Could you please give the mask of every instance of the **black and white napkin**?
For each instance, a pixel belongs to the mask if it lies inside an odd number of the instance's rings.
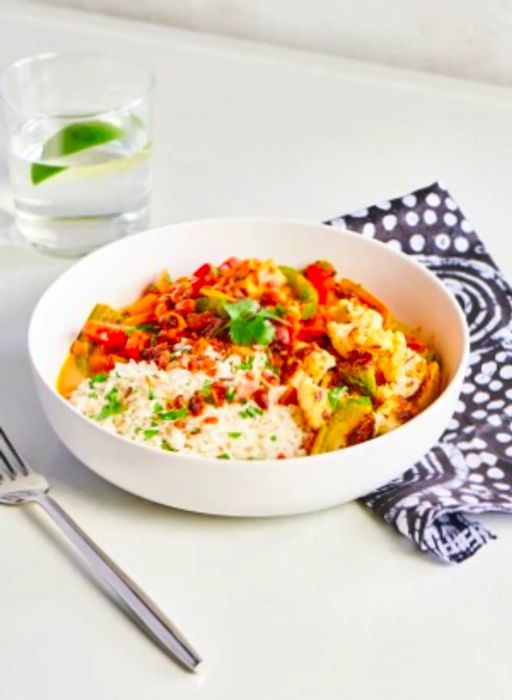
[[[414,257],[441,278],[457,298],[467,318],[471,337],[470,364],[455,414],[442,437],[429,453],[402,476],[364,498],[368,506],[417,544],[421,550],[430,552],[446,562],[462,562],[495,536],[489,530],[468,517],[483,512],[512,512],[512,290],[451,196],[439,183],[410,194],[328,221],[330,225],[348,228],[365,236],[378,239]]]

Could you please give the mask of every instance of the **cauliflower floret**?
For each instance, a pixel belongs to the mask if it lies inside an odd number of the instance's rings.
[[[375,359],[376,365],[383,373],[387,382],[396,381],[403,365],[407,358],[408,349],[406,339],[402,332],[383,328],[383,316],[377,311],[357,303],[352,300],[340,300],[334,313],[334,317],[343,321],[330,321],[327,325],[327,333],[334,347],[341,356],[347,356],[351,351],[371,352]]]
[[[426,376],[427,370],[427,361],[417,353],[408,348],[404,350],[404,359],[402,359],[402,350],[389,357],[384,356],[379,358],[381,361],[380,365],[386,377],[391,377],[394,381],[381,385],[377,388],[376,397],[378,401],[384,402],[393,397],[397,396],[408,398],[414,395],[418,390],[422,384]]]
[[[402,397],[407,398],[415,394],[423,383],[427,370],[427,363],[425,359],[417,353],[408,348],[404,362],[400,367],[396,378],[395,387],[396,393]]]
[[[369,349],[373,347],[389,346],[391,341],[389,335],[393,331],[384,331],[383,326],[383,318],[377,311],[347,300],[342,300],[338,303],[335,315],[337,319],[345,319],[340,322],[330,321],[327,325],[327,332],[332,343],[339,354],[343,356],[355,349]]]
[[[302,368],[306,374],[310,376],[314,382],[319,383],[327,372],[336,365],[336,360],[332,354],[321,348],[310,353],[303,362]]]
[[[279,287],[286,284],[286,277],[273,260],[265,260],[260,263],[256,273],[256,280],[258,284],[262,286]]]
[[[299,369],[293,376],[290,384],[295,387],[297,392],[298,403],[303,412],[305,420],[308,426],[313,429],[318,429],[324,424],[326,419],[332,411],[328,397],[328,390],[317,385],[310,376],[306,374],[303,370]]]

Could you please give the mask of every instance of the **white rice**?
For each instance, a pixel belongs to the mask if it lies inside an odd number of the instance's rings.
[[[215,360],[215,376],[174,366],[161,370],[153,362],[139,362],[119,363],[108,375],[106,381],[94,383],[85,379],[72,394],[70,400],[81,413],[113,432],[152,447],[208,457],[230,459],[269,459],[304,455],[303,441],[305,436],[300,411],[296,406],[282,406],[278,401],[286,387],[280,386],[269,386],[269,407],[262,412],[253,401],[226,403],[219,407],[207,404],[199,417],[189,413],[179,421],[179,428],[172,419],[162,419],[162,414],[168,411],[167,402],[181,395],[187,404],[193,394],[204,389],[206,383],[223,379],[233,388],[239,388],[249,381],[260,383],[267,358],[264,352],[256,352],[250,373],[238,368],[242,359],[236,354],[223,360],[212,348],[205,353]],[[117,405],[118,412],[101,417],[102,409],[109,404],[108,395],[120,400],[122,407]],[[204,423],[207,417],[217,417],[218,423]],[[186,355],[188,348],[183,347],[182,352]]]

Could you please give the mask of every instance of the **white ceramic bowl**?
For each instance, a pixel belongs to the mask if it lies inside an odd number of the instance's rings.
[[[465,321],[456,301],[435,277],[409,257],[384,245],[356,234],[325,226],[284,220],[247,218],[207,220],[173,225],[123,239],[96,252],[71,267],[44,293],[32,316],[29,331],[29,349],[38,391],[47,417],[62,441],[79,459],[110,482],[150,500],[188,510],[225,515],[262,516],[290,514],[324,508],[362,496],[400,474],[434,444],[451,418],[461,388],[468,352],[468,335]],[[58,394],[55,387],[58,372],[71,343],[95,303],[104,302],[115,306],[127,304],[166,266],[173,276],[188,274],[205,261],[219,262],[230,256],[269,258],[298,267],[318,257],[332,261],[340,273],[365,285],[388,304],[397,317],[409,324],[420,324],[428,334],[432,333],[442,360],[446,386],[440,397],[425,411],[400,428],[374,440],[331,453],[286,460],[245,461],[208,459],[156,450],[114,435],[87,419]]]

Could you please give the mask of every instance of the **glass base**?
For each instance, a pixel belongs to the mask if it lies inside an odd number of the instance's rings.
[[[18,208],[16,214],[16,228],[23,239],[40,252],[60,257],[78,257],[86,254],[99,247],[114,241],[127,235],[139,232],[147,228],[149,220],[148,207],[144,206],[138,210],[116,215],[94,216],[66,218],[55,218],[35,216],[22,211]]]

